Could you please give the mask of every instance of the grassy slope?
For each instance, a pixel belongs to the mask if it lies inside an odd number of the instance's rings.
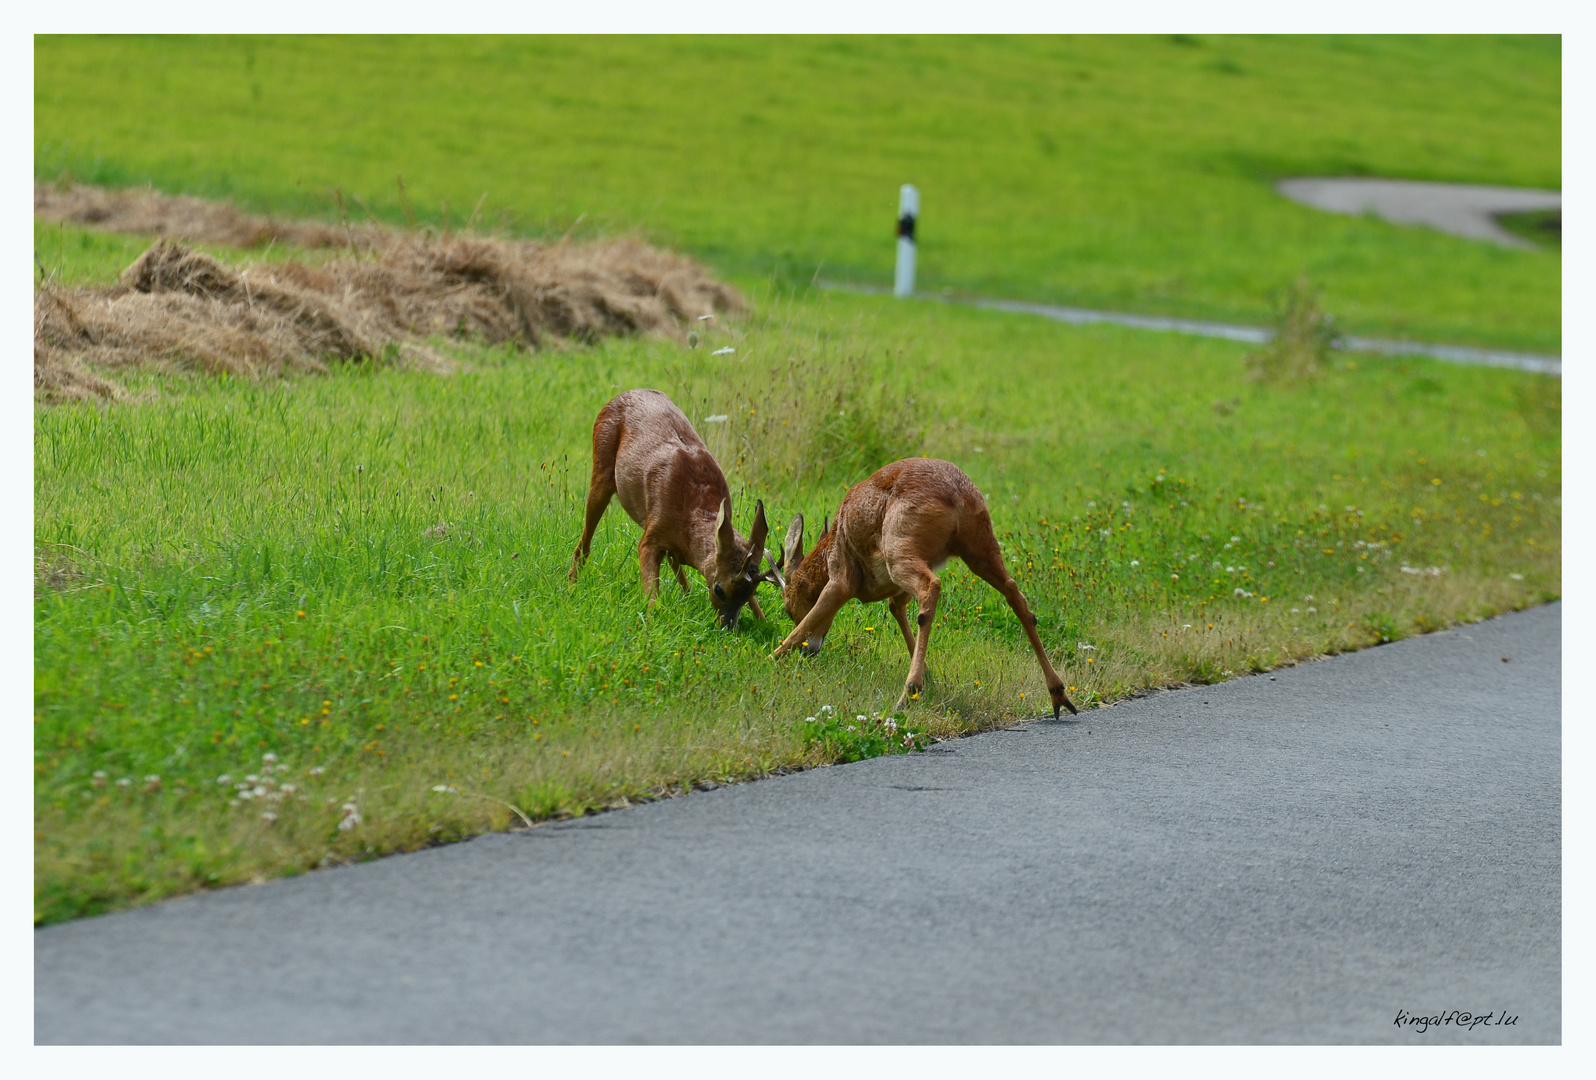
[[[846,609],[818,662],[765,660],[788,624],[776,604],[733,636],[714,631],[701,586],[642,614],[632,524],[612,508],[580,584],[563,575],[578,528],[590,417],[617,386],[659,385],[701,414],[763,408],[807,411],[780,398],[789,360],[805,378],[856,378],[841,391],[876,426],[895,406],[860,389],[878,381],[914,399],[925,452],[959,461],[988,494],[1009,559],[1081,704],[1143,685],[1218,678],[1557,595],[1560,473],[1555,380],[1424,362],[1346,365],[1300,389],[1247,385],[1235,345],[828,294],[794,302],[763,301],[724,361],[655,340],[548,354],[474,353],[473,370],[453,377],[351,370],[287,384],[165,381],[162,397],[136,407],[50,409],[37,417],[35,535],[43,560],[36,612],[37,911],[45,920],[468,833],[511,821],[507,803],[535,816],[575,812],[691,782],[903,748],[841,722],[806,724],[821,704],[869,714],[892,706],[907,660],[881,607]],[[905,721],[912,732],[948,735],[1035,712],[1042,688],[1016,624],[957,563],[946,570],[928,697]],[[744,513],[759,494],[778,522],[831,509],[862,463],[815,475],[825,450],[812,434],[782,444],[779,422],[757,441],[776,450],[753,464],[723,450]],[[228,799],[271,752],[299,790],[277,804]],[[359,829],[337,830],[346,800],[365,818]],[[1445,567],[1442,577],[1402,573],[1400,565]]]
[[[1528,603],[1560,593],[1560,386],[1551,379],[1415,361],[1344,362],[1311,387],[1247,385],[1236,345],[845,296],[778,298],[759,282],[806,283],[821,259],[839,275],[885,280],[893,188],[910,177],[927,193],[926,270],[931,286],[1240,318],[1260,318],[1266,290],[1306,266],[1356,328],[1536,348],[1557,347],[1558,259],[1294,208],[1268,192],[1271,175],[1346,171],[1556,186],[1558,51],[1525,41],[955,42],[530,41],[238,42],[37,39],[36,172],[232,195],[268,210],[324,209],[321,190],[336,182],[397,219],[388,176],[403,169],[417,204],[517,206],[530,230],[560,230],[584,210],[606,230],[637,226],[714,258],[757,297],[730,361],[650,340],[529,356],[463,348],[471,369],[452,378],[350,369],[288,385],[135,377],[155,398],[133,407],[45,409],[36,420],[36,914],[46,921],[468,834],[528,815],[569,814],[712,779],[905,748],[851,717],[891,705],[907,660],[881,609],[847,608],[818,662],[763,660],[788,623],[779,611],[731,636],[713,631],[702,589],[640,616],[633,526],[613,508],[581,584],[566,585],[593,411],[617,386],[652,385],[739,422],[720,449],[745,508],[760,494],[779,520],[834,508],[845,482],[910,446],[904,418],[925,429],[918,448],[959,462],[991,497],[999,532],[1078,702],[1091,703],[1146,684],[1213,679]],[[957,563],[947,569],[928,696],[905,721],[911,732],[950,735],[1033,712],[1042,686],[1014,622]],[[36,225],[38,258],[65,281],[105,281],[142,249],[143,241]],[[263,799],[229,798],[244,775],[273,790]],[[361,826],[340,831],[345,802],[359,807]]]
[[[1257,321],[1267,315],[1269,292],[1303,270],[1324,286],[1327,307],[1355,330],[1555,351],[1560,347],[1560,257],[1555,251],[1510,251],[1417,229],[1319,213],[1278,198],[1269,183],[1285,175],[1359,174],[1560,187],[1560,44],[1554,39],[892,39],[68,39],[36,38],[35,173],[226,195],[273,210],[329,213],[328,188],[359,193],[382,217],[401,218],[393,175],[402,172],[424,217],[449,201],[456,221],[487,190],[486,214],[512,208],[530,231],[561,231],[579,215],[604,230],[639,228],[734,271],[806,283],[814,273],[887,281],[896,185],[913,180],[924,192],[922,285],[1006,296]]]

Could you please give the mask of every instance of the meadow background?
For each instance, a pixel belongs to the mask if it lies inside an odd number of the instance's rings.
[[[261,213],[333,217],[333,187],[382,221],[458,225],[487,191],[478,220],[513,236],[639,234],[694,254],[744,290],[752,310],[709,329],[696,350],[676,335],[527,350],[440,339],[461,366],[453,376],[355,362],[322,376],[260,380],[119,372],[130,402],[39,406],[35,422],[35,917],[48,921],[758,775],[892,751],[1038,714],[1047,699],[1022,635],[999,598],[956,563],[946,569],[927,698],[888,732],[874,718],[895,701],[908,660],[884,607],[849,606],[816,662],[766,659],[790,626],[774,596],[733,635],[715,630],[701,583],[643,610],[632,524],[612,505],[580,582],[564,579],[580,526],[593,414],[617,390],[646,384],[669,392],[700,425],[733,481],[741,527],[761,496],[779,532],[797,511],[814,523],[875,466],[911,453],[952,459],[987,493],[1004,550],[1077,703],[1089,707],[1148,687],[1222,679],[1555,598],[1560,592],[1560,383],[1542,376],[1405,359],[1342,356],[1313,380],[1252,382],[1240,345],[814,289],[817,277],[885,285],[898,184],[923,190],[921,288],[1265,323],[1281,288],[1304,273],[1348,330],[1556,352],[1560,345],[1560,252],[1508,249],[1294,206],[1270,188],[1284,175],[1371,175],[1560,187],[1560,47],[1556,39],[559,39],[102,39],[36,38],[35,175],[231,198]],[[108,283],[149,241],[37,222],[35,257],[54,282]],[[304,253],[215,249],[236,264]]]

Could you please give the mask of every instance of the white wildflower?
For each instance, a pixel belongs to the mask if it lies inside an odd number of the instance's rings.
[[[322,775],[324,771],[323,767],[318,766],[307,769],[307,775],[314,776]]]
[[[811,723],[817,722],[817,718],[814,716],[809,716],[805,718],[806,722]]]
[[[232,782],[232,778],[230,774],[222,774],[216,778],[216,784],[224,786]]]
[[[1130,565],[1133,569],[1140,566],[1139,560],[1131,560]]]
[[[710,354],[717,356],[734,354],[736,351],[735,347],[727,346],[715,351]]]
[[[274,822],[277,818],[277,813],[270,811],[266,811],[261,814],[261,818],[268,823]]]
[[[125,788],[130,787],[132,782],[130,778],[123,777],[125,778],[120,778],[116,781],[116,785],[120,788]]]
[[[279,760],[278,756],[274,753],[269,752],[264,754],[262,760],[267,764],[274,764]]]

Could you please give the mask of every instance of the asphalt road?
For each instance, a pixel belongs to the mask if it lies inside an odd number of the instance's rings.
[[[1119,1042],[1559,1042],[1561,1038],[1560,605],[1276,673],[1166,694],[895,757],[786,776],[588,818],[43,929],[35,935],[35,1029],[38,1042],[990,1043]],[[1484,1026],[1395,1027],[1396,1018],[1453,1013],[1492,1014]]]
[[[1277,184],[1277,190],[1287,198],[1319,209],[1356,216],[1371,213],[1391,223],[1423,225],[1466,238],[1486,240],[1510,247],[1531,248],[1535,246],[1502,228],[1494,218],[1498,214],[1561,209],[1560,191],[1433,182],[1350,177],[1286,179]]]

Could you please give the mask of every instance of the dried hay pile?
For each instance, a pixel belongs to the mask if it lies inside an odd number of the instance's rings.
[[[447,370],[448,361],[423,343],[429,336],[452,335],[537,346],[559,340],[593,341],[606,336],[654,332],[683,333],[685,323],[703,314],[746,307],[739,294],[689,259],[633,240],[551,245],[468,236],[436,237],[371,226],[364,232],[369,246],[312,266],[295,261],[233,268],[171,240],[159,240],[125,271],[116,286],[104,289],[68,289],[46,285],[35,292],[35,388],[45,401],[121,396],[121,390],[104,375],[120,368],[187,370],[248,376],[324,371],[330,361],[364,358]],[[230,236],[259,237],[252,220],[224,207],[187,212],[184,236],[217,241],[211,226]],[[108,205],[125,207],[118,221],[154,221],[163,210],[140,194],[102,193]],[[329,226],[301,225],[292,242],[303,243]],[[161,196],[170,204],[210,204]]]
[[[87,226],[112,232],[155,235],[173,239],[246,248],[263,245],[271,241],[311,248],[347,246],[367,251],[380,248],[395,231],[377,223],[343,226],[311,221],[284,221],[245,214],[231,204],[187,196],[171,196],[151,188],[116,190],[71,183],[43,183],[35,181],[34,214],[39,218]]]

